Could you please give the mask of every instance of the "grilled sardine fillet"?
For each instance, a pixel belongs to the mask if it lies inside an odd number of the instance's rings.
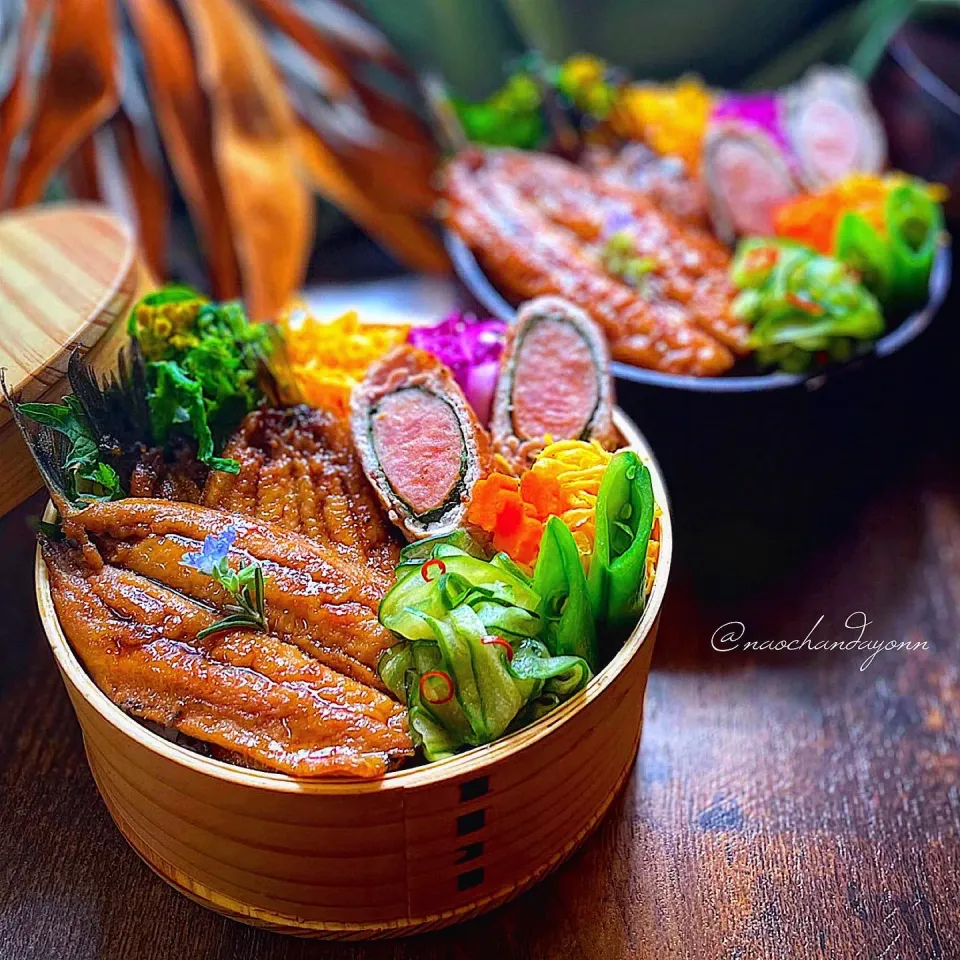
[[[209,576],[181,563],[185,553],[198,551],[206,535],[221,533],[231,525],[237,533],[228,560],[236,568],[258,560],[265,578],[266,613],[271,633],[294,643],[334,669],[385,690],[377,674],[378,657],[394,642],[392,635],[377,622],[378,605],[390,584],[383,573],[344,558],[336,549],[269,524],[198,505],[158,500],[130,498],[109,503],[95,503],[64,521],[70,535],[78,528],[93,536],[103,557],[110,563],[138,573],[221,610],[232,601],[227,592]]]
[[[343,558],[379,569],[392,580],[399,557],[399,544],[364,473],[353,444],[348,423],[330,412],[301,406],[291,408],[258,410],[248,414],[221,454],[240,462],[239,474],[211,471],[203,493],[202,504],[273,523],[285,530],[300,533],[335,549]]]
[[[670,373],[708,376],[721,374],[733,366],[733,356],[727,348],[693,322],[687,309],[675,301],[659,298],[644,299],[635,289],[606,273],[576,233],[553,222],[504,177],[483,176],[483,155],[469,150],[446,168],[447,223],[467,244],[496,283],[518,301],[545,295],[559,295],[584,311],[603,328],[613,359]]]
[[[215,633],[198,642],[197,633],[214,622],[216,613],[142,576],[107,565],[95,570],[65,543],[43,542],[42,551],[49,575],[53,600],[63,631],[92,678],[113,702],[134,716],[172,728],[254,766],[299,777],[379,777],[413,753],[404,708],[380,692],[340,674],[289,643],[269,634],[240,630]]]
[[[647,277],[651,294],[681,305],[697,326],[737,353],[745,353],[750,328],[732,314],[730,307],[736,292],[728,276],[731,255],[726,247],[708,233],[685,224],[656,206],[648,196],[627,187],[611,183],[560,158],[538,153],[505,150],[487,152],[479,176],[506,180],[524,196],[552,221],[571,230],[587,244],[603,244],[610,224],[630,236],[638,256],[649,258],[654,265]]]

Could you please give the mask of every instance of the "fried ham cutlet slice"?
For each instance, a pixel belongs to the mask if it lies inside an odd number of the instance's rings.
[[[216,612],[138,574],[105,564],[96,571],[65,543],[43,540],[42,549],[57,615],[67,638],[92,678],[114,703],[138,718],[152,721],[204,742],[245,764],[300,777],[380,777],[414,752],[407,728],[405,708],[380,692],[339,673],[276,636],[247,630],[223,631],[198,640],[196,634],[216,620]]]
[[[327,411],[300,406],[284,409],[262,409],[248,414],[221,454],[240,463],[239,474],[212,471],[203,490],[202,504],[278,525],[283,530],[299,533],[332,548],[348,560],[373,567],[392,579],[401,546],[364,474],[346,421]]]

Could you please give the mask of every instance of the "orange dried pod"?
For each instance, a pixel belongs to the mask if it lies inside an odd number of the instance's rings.
[[[275,317],[302,282],[313,236],[313,198],[301,175],[297,154],[295,119],[284,90],[249,14],[231,0],[185,0],[184,5],[196,45],[200,76],[212,106],[214,151],[236,240],[248,310],[255,319]]]
[[[103,202],[100,178],[100,163],[94,138],[90,136],[80,144],[65,165],[65,174],[72,196],[77,199],[94,202]]]
[[[448,272],[449,260],[435,232],[423,222],[411,214],[393,209],[378,202],[350,176],[333,150],[311,128],[301,125],[298,134],[300,156],[317,191],[354,220],[392,254],[411,269],[427,272]]]
[[[231,299],[240,293],[239,275],[226,206],[213,155],[210,111],[200,87],[189,36],[181,17],[168,0],[127,0],[126,7],[130,15],[144,60],[148,87],[172,168],[198,230],[200,242],[209,263],[214,295],[219,299]]]
[[[53,19],[45,71],[37,91],[36,108],[30,124],[28,145],[12,188],[11,197],[13,205],[20,206],[38,202],[54,172],[118,107],[118,94],[116,50],[117,27],[114,0],[58,0],[53,9]]]
[[[7,195],[7,163],[13,144],[25,129],[31,117],[36,93],[33,62],[38,49],[46,44],[51,16],[49,0],[26,0],[20,30],[20,40],[18,45],[12,81],[0,106],[0,202],[5,202]],[[9,49],[4,49],[4,55],[9,55]]]
[[[121,109],[112,123],[120,162],[124,169],[126,179],[137,216],[139,242],[147,264],[155,277],[165,276],[168,218],[168,190],[162,167],[153,163],[138,141],[136,128],[128,116]]]

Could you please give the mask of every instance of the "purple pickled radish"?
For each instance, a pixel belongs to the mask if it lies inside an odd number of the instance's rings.
[[[489,421],[493,393],[499,368],[499,359],[502,351],[506,326],[502,321],[494,319],[478,319],[472,315],[456,312],[432,327],[412,327],[407,338],[410,344],[433,354],[450,369],[481,422],[485,424]]]

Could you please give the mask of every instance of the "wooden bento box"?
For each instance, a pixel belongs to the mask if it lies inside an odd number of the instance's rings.
[[[434,764],[392,773],[377,782],[340,781],[312,782],[239,768],[196,754],[153,733],[114,705],[92,682],[71,649],[57,620],[44,564],[37,551],[36,584],[40,617],[81,726],[89,764],[107,807],[121,832],[147,864],[172,886],[206,906],[238,920],[297,935],[342,939],[406,935],[441,927],[489,910],[522,892],[564,861],[596,826],[630,773],[640,740],[646,682],[671,563],[672,529],[664,483],[644,438],[620,410],[615,420],[626,441],[649,463],[657,502],[662,508],[659,562],[650,600],[643,617],[613,661],[576,696],[533,725],[495,743]]]

